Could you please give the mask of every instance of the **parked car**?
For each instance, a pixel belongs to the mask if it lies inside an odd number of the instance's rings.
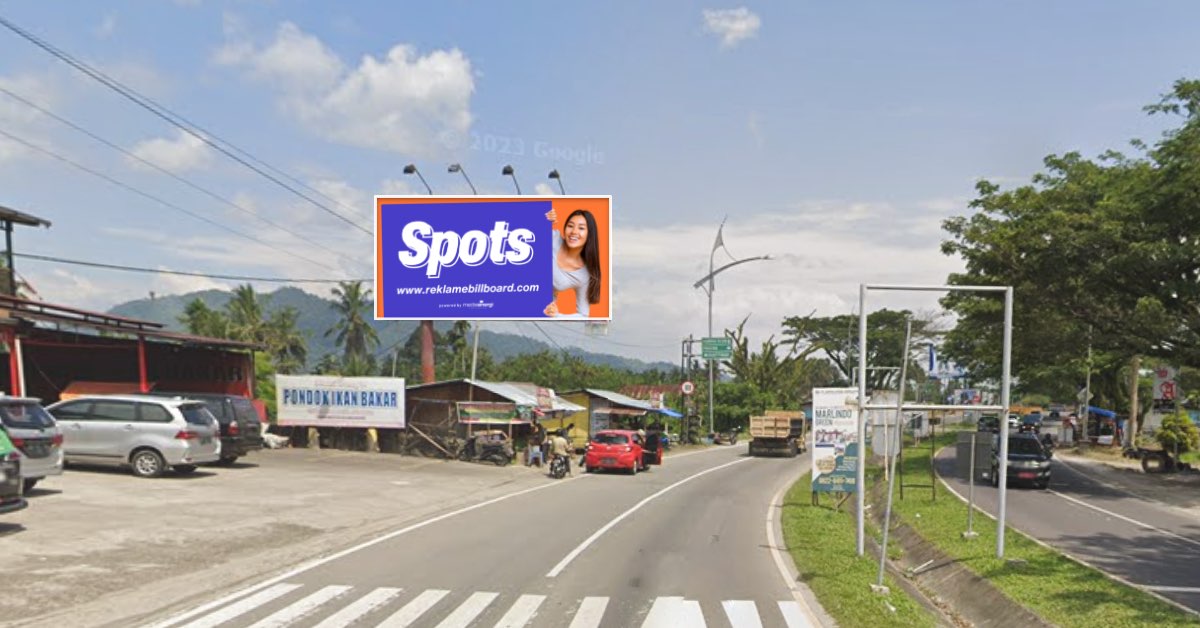
[[[170,392],[154,391],[154,396],[177,397],[201,401],[205,403],[220,425],[221,435],[221,455],[219,463],[225,465],[232,465],[236,460],[252,451],[260,451],[263,447],[263,442],[260,418],[250,399],[242,396],[216,393]]]
[[[20,466],[21,458],[17,449],[10,441],[2,429],[0,432],[0,514],[5,514],[23,509],[28,505],[22,494],[22,479],[20,473]]]
[[[192,473],[198,464],[219,461],[221,444],[217,420],[201,401],[140,395],[106,396],[97,395],[80,397],[53,404],[47,408],[62,429],[64,454],[66,463],[111,464],[129,466],[138,477],[158,477],[170,467],[178,473]]]
[[[1036,434],[1030,433],[1009,434],[1008,451],[1007,481],[1009,485],[1024,483],[1031,484],[1040,489],[1046,489],[1050,483],[1052,451],[1046,448]],[[999,486],[1000,438],[997,434],[993,441],[991,470],[988,476],[994,486]]]
[[[1007,415],[1007,420],[1008,426],[1012,431],[1019,427],[1021,420],[1020,415],[1015,413],[1011,413]]]
[[[977,426],[977,431],[989,431],[997,434],[1000,430],[999,417],[995,415],[982,415],[978,421]]]
[[[63,436],[53,417],[41,406],[38,398],[0,397],[0,424],[14,447],[19,451],[22,458],[20,468],[24,494],[30,492],[40,480],[48,476],[63,474]]]
[[[651,465],[662,465],[662,448],[655,443],[652,447],[644,447],[642,437],[634,430],[600,430],[593,434],[584,457],[584,468],[589,473],[599,469],[623,469],[634,475],[641,470],[645,470]]]

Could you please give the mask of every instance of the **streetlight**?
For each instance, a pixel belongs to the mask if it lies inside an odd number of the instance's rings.
[[[420,324],[421,334],[421,351],[422,377],[423,383],[431,383],[435,381],[434,330],[432,320],[422,320]],[[403,173],[407,175],[416,174],[426,189],[429,195],[434,195],[430,187],[414,164],[408,164],[403,169]]]
[[[426,189],[429,195],[434,195],[430,187],[414,164],[408,164],[403,169],[403,173],[407,175],[416,174]]]
[[[705,289],[708,300],[708,337],[713,337],[712,304],[713,293],[715,289],[714,279],[716,275],[732,267],[752,261],[771,259],[769,255],[757,256],[734,261],[714,270],[714,261],[715,251],[719,248],[724,248],[723,235],[722,235],[724,220],[718,231],[710,257],[710,273],[696,282],[692,287]],[[709,371],[709,420],[710,433],[714,433],[714,414],[713,410],[714,398],[714,381],[715,377],[714,360],[708,359]]]
[[[448,172],[453,173],[457,172],[462,174],[462,175],[468,184],[473,194],[477,195],[477,192],[473,184],[462,167],[459,163],[449,164]]]
[[[560,190],[563,195],[566,195],[565,189],[563,185],[561,177],[557,169],[554,169],[549,173],[548,178],[556,180],[559,184]]]
[[[510,165],[505,165],[502,170],[502,175],[504,175],[512,177],[518,195],[522,194],[519,184],[515,176],[514,168]]]

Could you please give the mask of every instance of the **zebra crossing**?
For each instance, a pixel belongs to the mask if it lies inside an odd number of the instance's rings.
[[[762,628],[766,627],[807,628],[817,625],[798,601],[788,600],[763,605],[753,600],[723,600],[708,607],[681,596],[665,596],[638,601],[633,617],[626,616],[631,608],[599,595],[567,600],[562,604],[547,604],[548,596],[539,594],[503,595],[497,592],[480,591],[456,595],[445,589],[408,590],[396,587],[369,588],[340,585],[315,586],[280,582],[197,616],[190,616],[175,628],[281,628],[294,625],[318,628],[376,627],[381,628],[494,626],[498,628],[519,628],[536,625],[598,628],[601,624],[637,626],[644,628],[706,628],[712,626],[739,628]]]

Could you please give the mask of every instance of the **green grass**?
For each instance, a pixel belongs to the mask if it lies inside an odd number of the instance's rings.
[[[811,506],[810,475],[805,475],[789,491],[785,499],[782,521],[784,539],[805,583],[810,587],[824,609],[843,627],[916,626],[935,626],[934,616],[905,594],[888,576],[884,580],[892,592],[886,597],[873,593],[869,587],[876,582],[878,562],[868,557],[856,558],[855,521],[846,511],[838,512],[831,507],[833,499],[822,494],[823,506]],[[888,610],[887,603],[896,609]]]
[[[1006,558],[1024,560],[1024,564],[1010,564],[995,557],[995,521],[977,512],[975,519],[976,540],[963,540],[960,535],[966,525],[966,505],[939,484],[938,500],[931,501],[929,489],[908,489],[904,501],[894,500],[894,512],[929,541],[976,573],[988,579],[1008,596],[1052,623],[1065,627],[1120,626],[1196,626],[1200,620],[1140,590],[1115,582],[1098,571],[1066,558],[1061,554],[1043,547],[1009,527],[1006,533]],[[929,478],[930,451],[926,446],[905,450],[903,462],[905,476]],[[952,444],[955,436],[951,433],[939,437],[938,447]]]

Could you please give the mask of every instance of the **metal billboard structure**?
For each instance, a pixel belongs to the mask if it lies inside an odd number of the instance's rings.
[[[902,397],[899,404],[867,404],[866,376],[858,377],[858,448],[860,452],[866,452],[865,427],[866,410],[896,410],[899,406],[899,411],[976,410],[1000,412],[999,499],[996,554],[1000,558],[1004,557],[1007,485],[1008,423],[1005,417],[1010,406],[1013,288],[1009,286],[891,285],[860,284],[859,305],[859,322],[858,373],[864,374],[868,371],[867,358],[867,296],[870,291],[915,292],[976,292],[1005,294],[1004,315],[1001,397],[999,405],[975,405],[904,403]],[[856,496],[857,514],[857,555],[862,556],[865,550],[865,453],[862,453],[857,469],[857,492]]]

